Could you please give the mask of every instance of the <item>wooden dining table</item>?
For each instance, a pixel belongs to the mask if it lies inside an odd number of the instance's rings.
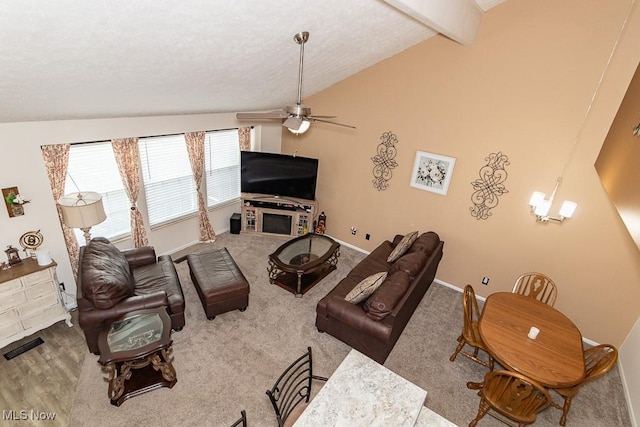
[[[507,369],[518,372],[550,388],[562,388],[576,384],[584,378],[585,368],[581,333],[574,323],[566,316],[556,309],[533,298],[509,292],[500,292],[489,295],[486,300],[479,321],[479,332],[489,353],[502,365]],[[528,334],[532,326],[537,327],[540,331],[535,339],[528,338]]]

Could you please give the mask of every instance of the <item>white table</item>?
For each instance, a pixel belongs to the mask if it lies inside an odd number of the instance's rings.
[[[458,426],[425,406],[421,410],[416,423],[414,427],[458,427]]]
[[[341,426],[347,427],[358,426],[374,427],[379,426],[414,426],[423,407],[427,392],[364,355],[355,350],[351,351],[303,412],[295,423],[294,427]]]

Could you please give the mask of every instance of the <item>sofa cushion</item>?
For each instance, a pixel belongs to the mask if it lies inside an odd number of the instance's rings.
[[[379,288],[368,298],[363,306],[367,316],[375,320],[381,320],[391,313],[397,304],[407,291],[410,285],[410,276],[404,271],[398,271],[389,275]]]
[[[383,272],[375,273],[359,282],[345,297],[345,301],[346,300],[354,304],[358,304],[366,299],[383,283],[387,276],[387,272],[385,271]]]
[[[439,244],[440,240],[439,235],[432,231],[424,233],[418,237],[407,252],[408,253],[423,252],[430,256]]]
[[[82,275],[81,279],[82,295],[98,309],[107,309],[113,306],[123,299],[133,295],[134,293],[133,280],[129,265],[124,255],[106,238],[96,237],[90,241],[84,249],[82,260]]]
[[[418,273],[422,270],[428,259],[428,255],[423,252],[417,252],[413,253],[409,253],[404,255],[394,263],[392,267],[389,270],[389,274],[392,274],[398,271],[403,271],[407,273],[411,278],[416,277]]]
[[[388,257],[387,262],[393,262],[400,258],[404,254],[407,252],[418,236],[418,231],[414,231],[405,235]]]

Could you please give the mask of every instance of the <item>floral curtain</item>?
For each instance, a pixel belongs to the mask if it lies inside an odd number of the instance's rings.
[[[138,140],[137,136],[132,138],[114,139],[111,142],[115,158],[125,190],[131,205],[130,219],[133,244],[135,248],[139,248],[148,245],[148,240],[141,212],[137,208],[137,202],[139,194],[140,185],[139,162]]]
[[[251,151],[251,127],[242,127],[238,129],[239,141],[240,150],[245,151]]]
[[[73,230],[65,225],[61,208],[56,201],[63,196],[68,165],[70,144],[57,144],[55,145],[47,145],[41,146],[42,153],[54,200],[62,230],[74,277],[77,277],[79,258],[79,246]]]
[[[191,132],[185,133],[185,140],[196,186],[198,201],[199,220],[200,242],[211,242],[215,240],[215,233],[210,223],[208,215],[206,202],[202,193],[202,185],[204,173],[204,151],[205,131]]]

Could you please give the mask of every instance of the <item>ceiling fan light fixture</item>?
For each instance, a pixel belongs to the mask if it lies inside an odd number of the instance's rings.
[[[306,120],[303,119],[300,123],[299,127],[296,130],[292,127],[287,127],[288,130],[292,133],[296,135],[299,135],[305,133],[310,127],[310,121]]]
[[[298,93],[296,105],[289,105],[281,111],[274,111],[262,113],[237,113],[235,117],[239,120],[280,119],[286,119],[282,125],[294,134],[298,135],[305,133],[309,129],[311,122],[321,122],[355,129],[354,126],[338,123],[327,119],[336,117],[334,116],[312,116],[310,107],[301,103],[302,95],[302,84],[304,57],[304,45],[309,39],[309,32],[304,32],[296,33],[293,38],[296,43],[300,45],[300,55],[298,81]]]

